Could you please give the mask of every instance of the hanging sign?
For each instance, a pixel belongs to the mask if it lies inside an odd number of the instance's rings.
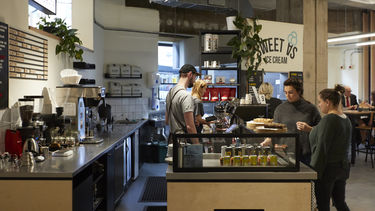
[[[8,107],[9,84],[8,79],[8,25],[0,22],[0,109],[4,109]]]
[[[282,72],[299,71],[303,71],[303,25],[299,24],[295,24],[271,21],[259,20],[258,23],[262,25],[262,29],[259,34],[262,39],[267,41],[261,45],[262,58],[266,59],[267,63],[262,62],[262,63],[259,69],[263,69],[267,72]]]
[[[29,0],[29,4],[31,5],[35,8],[39,10],[48,15],[56,15],[56,0]]]

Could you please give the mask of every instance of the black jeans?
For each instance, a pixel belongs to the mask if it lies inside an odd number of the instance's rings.
[[[315,184],[315,192],[319,211],[330,211],[330,198],[332,197],[334,205],[338,211],[348,211],[350,210],[347,205],[345,201],[345,197],[346,181],[349,177],[349,173],[350,169],[349,164],[345,165],[340,164],[336,165],[328,165],[323,173],[322,178],[317,180]]]

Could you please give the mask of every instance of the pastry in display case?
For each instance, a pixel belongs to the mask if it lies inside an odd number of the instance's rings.
[[[299,171],[298,140],[298,133],[291,133],[283,132],[281,133],[264,133],[242,134],[175,134],[173,142],[173,171],[180,172],[188,172],[243,171]],[[267,137],[272,140],[270,146],[262,146],[261,144]],[[199,144],[191,144],[193,139],[199,140]]]

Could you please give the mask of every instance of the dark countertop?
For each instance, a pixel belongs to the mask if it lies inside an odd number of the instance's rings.
[[[149,120],[142,120],[134,124],[117,124],[113,125],[113,132],[108,133],[104,133],[99,136],[105,140],[101,143],[97,144],[82,144],[79,146],[72,148],[73,152],[73,155],[66,157],[55,157],[49,156],[44,162],[38,163],[32,167],[22,166],[18,168],[8,168],[7,170],[3,169],[0,170],[0,178],[15,179],[65,179],[71,179],[82,170],[111,149],[121,140],[131,135],[139,128],[145,124]]]

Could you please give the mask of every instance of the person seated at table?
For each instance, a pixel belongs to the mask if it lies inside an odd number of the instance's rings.
[[[356,95],[350,93],[353,92],[349,86],[344,86],[345,90],[344,94],[341,98],[341,102],[344,110],[353,110],[357,109],[358,105],[357,99]]]
[[[273,118],[274,112],[277,106],[281,104],[282,102],[281,100],[276,98],[272,97],[273,93],[273,87],[270,83],[266,82],[265,82],[261,84],[259,88],[259,94],[263,94],[265,95],[266,103],[269,104],[268,111],[268,118]]]

